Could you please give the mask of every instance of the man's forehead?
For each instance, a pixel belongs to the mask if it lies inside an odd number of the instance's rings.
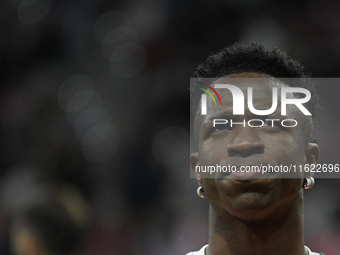
[[[272,78],[221,78],[215,81],[212,85],[215,89],[221,99],[223,104],[228,104],[234,102],[232,101],[238,97],[232,94],[231,90],[224,88],[216,88],[215,85],[218,84],[227,84],[235,86],[242,91],[244,99],[246,105],[247,98],[249,97],[248,92],[248,88],[250,88],[252,93],[252,101],[255,102],[259,100],[271,104],[272,102],[273,88],[277,88],[276,93],[279,102],[280,100],[281,87],[285,87],[289,86],[277,79],[270,77]],[[214,104],[213,100],[208,96],[208,105]]]
[[[212,83],[213,88],[217,84],[230,84],[236,86],[240,89],[241,89],[244,94],[246,94],[248,90],[248,88],[252,88],[252,92],[253,91],[257,93],[265,93],[269,92],[272,93],[272,88],[275,87],[280,88],[289,86],[284,83],[278,79],[270,76],[267,77],[257,78],[251,78],[247,77],[241,78],[237,77],[224,77],[220,78]],[[230,91],[225,89],[215,88],[216,90],[217,91],[222,93],[229,92],[230,95]]]

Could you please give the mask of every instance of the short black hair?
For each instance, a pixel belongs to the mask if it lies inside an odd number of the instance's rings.
[[[208,56],[207,60],[199,65],[193,75],[196,78],[219,78],[228,75],[238,73],[253,72],[267,74],[276,78],[304,78],[298,83],[287,84],[293,87],[297,86],[308,89],[311,94],[311,98],[306,104],[306,106],[312,114],[313,124],[315,129],[315,121],[316,113],[319,108],[318,97],[316,90],[315,84],[310,80],[311,74],[305,71],[305,69],[301,63],[284,52],[275,47],[273,48],[266,47],[265,45],[254,42],[248,44],[244,43],[236,43],[230,46],[225,47],[223,50],[215,54],[214,53]],[[199,103],[200,95],[202,94],[202,90],[191,87],[191,95],[194,105],[191,106],[195,114]]]
[[[235,73],[248,72],[255,72],[267,74],[277,78],[299,78],[310,77],[310,74],[305,72],[305,69],[300,62],[281,51],[277,48],[270,48],[255,42],[250,43],[251,44],[236,43],[225,48],[216,54],[211,54],[204,63],[200,64],[194,73],[194,77],[209,78],[213,78],[220,77]]]

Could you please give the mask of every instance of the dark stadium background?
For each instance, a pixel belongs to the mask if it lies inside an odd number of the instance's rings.
[[[0,254],[8,255],[11,218],[23,205],[42,196],[46,187],[56,183],[70,184],[82,193],[91,208],[92,219],[77,254],[157,255],[184,254],[207,243],[207,201],[199,199],[196,194],[197,182],[189,177],[189,79],[197,65],[211,53],[237,41],[247,42],[254,41],[278,47],[301,60],[314,77],[340,77],[340,2],[333,0],[318,1],[296,0],[281,1],[277,0],[198,0],[123,0],[109,1],[97,0],[3,0],[0,4],[0,242]],[[339,251],[340,215],[339,180],[317,180],[314,189],[305,192],[305,225],[306,244],[313,250],[333,254]],[[321,163],[339,163],[339,90],[328,90],[319,85],[318,90],[325,109],[334,109],[321,112],[319,116],[318,138],[321,149]]]

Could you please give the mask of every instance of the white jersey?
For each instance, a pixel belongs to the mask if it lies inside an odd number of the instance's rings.
[[[208,245],[203,246],[199,251],[194,252],[190,252],[185,255],[205,255],[205,249],[206,249]],[[316,253],[311,251],[306,245],[305,247],[305,249],[306,253],[304,254],[313,255],[320,255],[320,253]]]

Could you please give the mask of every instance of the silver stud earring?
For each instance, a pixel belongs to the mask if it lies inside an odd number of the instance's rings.
[[[315,182],[315,181],[313,177],[308,177],[304,179],[303,188],[306,189],[310,189],[314,186]]]
[[[204,191],[202,186],[199,186],[197,189],[197,195],[201,198],[207,197],[206,196],[206,195]]]

